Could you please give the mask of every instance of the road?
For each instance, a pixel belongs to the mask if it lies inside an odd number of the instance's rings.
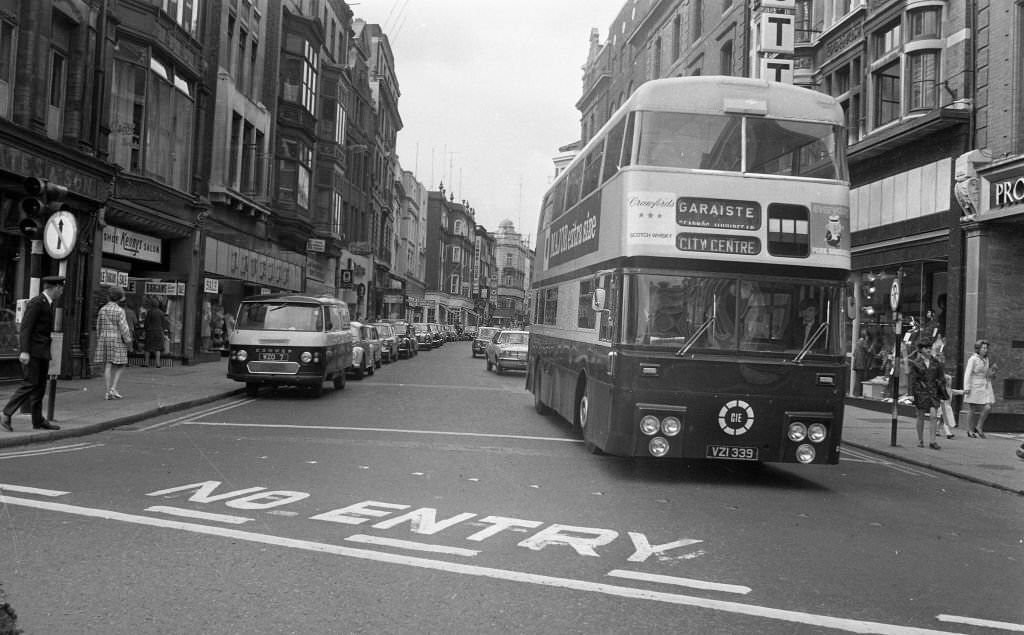
[[[590,455],[565,421],[535,413],[521,373],[491,374],[463,341],[383,368],[319,399],[287,390],[227,401],[75,440],[0,452],[0,579],[26,633],[662,633],[1021,632],[1024,628],[1024,499],[993,489],[850,450],[839,466],[769,466],[627,459]]]

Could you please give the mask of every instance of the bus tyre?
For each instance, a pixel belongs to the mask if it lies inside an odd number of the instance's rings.
[[[586,387],[585,383],[581,383],[577,399],[577,406],[575,414],[575,424],[581,435],[584,442],[584,446],[587,451],[593,454],[602,454],[602,451],[593,442],[590,437],[590,431],[588,427],[589,411],[589,400],[586,391]]]
[[[543,402],[542,397],[541,368],[538,362],[533,375],[534,379],[533,391],[534,397],[534,406],[535,410],[538,414],[545,415],[549,414],[552,410]]]
[[[252,397],[258,396],[259,390],[259,384],[254,382],[246,382],[245,387],[245,391],[247,396]]]
[[[345,388],[346,382],[345,371],[339,371],[333,378],[333,385],[336,390],[340,390]]]

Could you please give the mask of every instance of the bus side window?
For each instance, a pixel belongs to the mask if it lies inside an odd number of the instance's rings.
[[[323,311],[322,307],[318,307],[312,310],[313,326],[312,330],[318,332],[322,332],[324,329],[324,318]]]
[[[603,181],[606,181],[613,176],[619,171],[621,165],[622,149],[623,140],[625,132],[625,119],[621,119],[613,128],[608,135],[603,174]]]

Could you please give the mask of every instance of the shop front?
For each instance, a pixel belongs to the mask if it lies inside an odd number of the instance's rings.
[[[227,339],[233,329],[234,317],[242,299],[252,296],[283,292],[302,293],[304,284],[303,257],[297,254],[287,254],[267,255],[207,236],[205,244],[204,275],[202,281],[202,296],[199,321],[199,350],[206,355],[219,355],[226,349]]]
[[[982,339],[990,342],[990,357],[996,369],[992,382],[996,400],[985,426],[985,430],[1024,431],[1024,313],[1021,309],[1021,299],[1024,295],[1024,251],[1021,247],[1024,243],[1024,160],[1018,159],[994,162],[978,168],[977,214],[966,214],[963,222],[965,251],[964,330],[962,353],[965,359],[974,352],[974,343]]]

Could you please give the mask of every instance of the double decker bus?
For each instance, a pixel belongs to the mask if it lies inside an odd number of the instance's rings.
[[[556,412],[577,427],[589,451],[620,455],[820,464],[838,463],[847,372],[847,282],[849,274],[849,196],[842,109],[830,96],[794,86],[746,78],[705,76],[656,80],[641,85],[555,180],[543,199],[531,291],[534,295],[526,384],[540,413]]]

